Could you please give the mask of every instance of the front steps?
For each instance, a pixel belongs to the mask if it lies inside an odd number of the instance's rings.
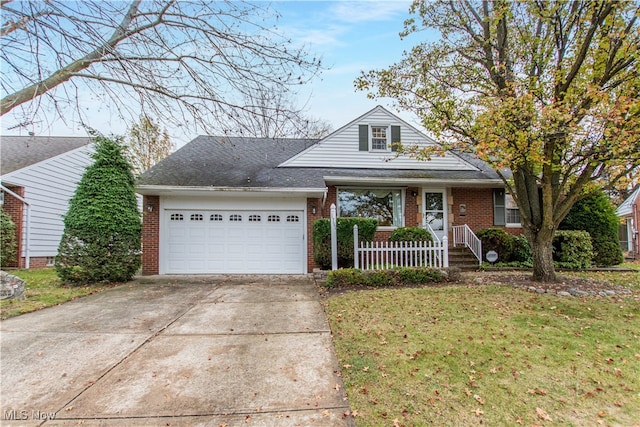
[[[458,268],[462,270],[475,270],[479,268],[479,261],[467,247],[461,246],[456,247],[449,247],[448,253],[449,259],[449,266],[452,267]]]

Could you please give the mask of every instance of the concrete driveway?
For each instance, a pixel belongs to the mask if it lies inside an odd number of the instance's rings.
[[[23,425],[146,426],[310,426],[354,426],[353,418],[344,415],[348,408],[326,318],[313,280],[302,276],[144,277],[135,282],[55,307],[0,322],[1,368],[1,426]]]

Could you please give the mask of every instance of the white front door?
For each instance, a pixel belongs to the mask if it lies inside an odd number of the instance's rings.
[[[447,221],[448,214],[447,211],[447,206],[446,189],[424,189],[423,196],[423,204],[422,208],[423,214],[423,225],[429,225],[440,241],[446,235],[448,226]]]

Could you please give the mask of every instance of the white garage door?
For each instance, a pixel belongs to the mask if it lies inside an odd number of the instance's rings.
[[[305,251],[303,211],[197,210],[166,210],[165,217],[167,245],[164,260],[167,274],[255,273],[260,274],[300,274],[304,272]]]

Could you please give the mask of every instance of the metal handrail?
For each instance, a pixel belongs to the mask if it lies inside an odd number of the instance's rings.
[[[441,241],[438,237],[437,235],[430,225],[431,224],[425,223],[425,227],[430,233],[435,240],[436,242],[440,243]]]
[[[480,265],[482,262],[482,243],[480,239],[474,234],[467,224],[463,224],[465,225],[453,226],[453,235],[454,241],[453,243],[454,247],[460,244],[464,244],[465,247],[469,248],[474,255],[478,260]]]

